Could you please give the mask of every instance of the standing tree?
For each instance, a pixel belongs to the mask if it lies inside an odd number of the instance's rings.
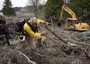
[[[85,14],[88,15],[89,14],[90,16],[90,3],[89,5],[90,0],[70,0],[69,7],[73,10],[74,10],[77,15],[81,16]]]
[[[73,10],[76,14],[76,15],[78,18],[78,19],[83,21],[86,22],[90,23],[89,21],[90,19],[90,2],[89,4],[90,0],[70,0],[70,3],[68,5],[69,8]]]
[[[46,0],[28,0],[30,5],[33,6],[34,13],[36,17],[38,17],[38,13],[43,3],[44,5],[45,1]]]
[[[48,0],[45,7],[45,16],[47,19],[51,16],[55,16],[55,17],[59,18],[60,12],[61,6],[62,8],[63,1],[61,0]]]
[[[15,15],[15,11],[12,7],[11,1],[9,0],[5,0],[3,6],[2,11],[4,15],[9,15],[7,16]]]

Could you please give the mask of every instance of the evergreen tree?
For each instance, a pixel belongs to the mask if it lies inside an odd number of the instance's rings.
[[[58,18],[59,18],[60,12],[60,10],[62,6],[63,2],[62,0],[48,0],[45,7],[45,17],[48,18],[53,15],[54,16]]]
[[[74,10],[77,15],[83,15],[86,14],[86,15],[90,14],[90,2],[89,4],[90,0],[70,0],[69,7]],[[79,13],[80,13],[81,14],[79,14]]]
[[[90,0],[70,0],[70,3],[67,3],[66,6],[67,6],[76,13],[77,16],[83,16],[84,14],[89,15],[90,15],[90,2],[89,4]],[[50,17],[51,14],[52,16],[52,14],[57,17],[59,17],[60,12],[61,8],[63,2],[62,1],[64,0],[48,0],[45,7],[45,14],[46,18]]]
[[[7,16],[15,15],[15,11],[12,7],[11,1],[9,0],[5,0],[3,6],[2,11],[4,15],[9,15]]]

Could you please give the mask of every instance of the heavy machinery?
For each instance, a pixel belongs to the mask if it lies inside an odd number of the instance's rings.
[[[65,21],[65,25],[66,29],[71,29],[79,31],[84,31],[89,30],[89,24],[80,22],[81,23],[77,23],[77,18],[75,13],[69,8],[64,4],[62,7],[60,15],[60,20],[61,22],[63,18],[63,14],[65,10],[69,15],[70,13],[71,17],[72,18],[67,18]]]

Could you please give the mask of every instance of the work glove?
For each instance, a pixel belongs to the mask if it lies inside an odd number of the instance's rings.
[[[44,36],[41,36],[40,39],[37,40],[41,42],[46,42],[47,40],[48,39]]]
[[[46,22],[44,23],[47,25],[50,23]]]
[[[46,42],[47,40],[47,39],[45,36],[41,36],[41,42]]]
[[[53,25],[51,23],[47,22],[44,23],[47,25]]]
[[[46,35],[46,31],[42,31],[44,32],[41,32],[41,36],[42,36]]]

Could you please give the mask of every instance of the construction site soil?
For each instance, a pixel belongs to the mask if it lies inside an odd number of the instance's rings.
[[[35,53],[31,54],[31,49],[29,45],[27,44],[22,48],[19,50],[15,50],[15,48],[18,42],[18,34],[17,36],[15,32],[14,31],[13,29],[13,31],[15,34],[13,38],[9,40],[11,41],[9,42],[13,45],[12,46],[2,45],[0,45],[0,64],[90,64],[90,59],[86,52],[87,52],[87,49],[89,52],[90,46],[90,32],[89,30],[84,32],[73,31],[69,31],[65,30],[62,28],[57,26],[53,27],[54,26],[48,26],[48,28],[54,32],[54,33],[58,35],[59,36],[57,37],[45,28],[44,26],[40,26],[39,29],[41,31],[45,31],[48,33],[46,34],[47,40],[46,47],[43,48],[45,49],[40,49],[40,51],[37,47],[36,51],[37,50]],[[59,37],[65,41],[66,42],[68,43],[65,43],[61,40],[58,38]],[[2,41],[1,42],[2,44]]]

